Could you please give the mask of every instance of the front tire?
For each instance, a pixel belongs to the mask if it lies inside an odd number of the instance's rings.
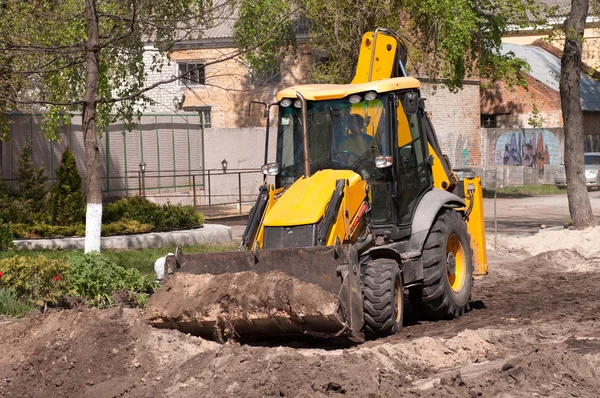
[[[400,332],[402,326],[404,311],[403,286],[401,274],[398,264],[394,260],[386,259],[376,259],[369,262],[365,271],[364,286],[364,296],[363,301],[364,305],[365,327],[365,333],[370,337],[378,337],[391,335]]]
[[[424,271],[424,280],[421,301],[421,308],[424,314],[434,319],[445,319],[463,315],[469,308],[473,282],[473,275],[472,250],[470,244],[470,237],[466,228],[466,224],[459,212],[448,209],[438,215],[426,240],[422,256]]]

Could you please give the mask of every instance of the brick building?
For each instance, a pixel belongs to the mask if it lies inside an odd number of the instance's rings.
[[[307,44],[307,34],[297,34],[299,44],[297,53],[289,56],[281,63],[280,69],[267,76],[255,76],[245,63],[242,57],[231,57],[237,52],[232,39],[232,22],[228,20],[207,31],[202,40],[181,42],[170,55],[170,63],[160,72],[148,71],[150,83],[167,79],[191,68],[200,68],[198,72],[186,79],[157,87],[148,94],[158,103],[148,111],[158,113],[199,112],[205,117],[208,129],[234,129],[265,126],[259,109],[253,109],[249,117],[248,106],[250,101],[273,102],[278,91],[295,84],[307,83],[307,71],[310,63],[322,54],[313,54]],[[458,167],[481,164],[484,144],[479,127],[480,115],[479,80],[464,81],[464,89],[453,94],[441,85],[434,86],[423,80],[422,94],[427,98],[426,106],[439,137],[442,148],[449,157],[452,163]],[[257,167],[261,164],[236,164],[241,167]],[[149,65],[151,58],[149,53],[147,60]],[[221,59],[227,60],[212,64]],[[232,153],[231,158],[237,157]]]
[[[505,43],[503,47],[503,52],[512,52],[518,57],[527,61],[532,69],[526,75],[528,90],[521,87],[508,88],[505,83],[499,83],[488,89],[482,90],[481,101],[481,118],[483,127],[498,128],[532,128],[530,117],[534,116],[534,107],[539,111],[539,117],[543,120],[542,127],[555,128],[563,128],[563,123],[559,90],[561,50],[543,41],[539,40],[527,46]],[[600,135],[600,73],[582,62],[581,87],[581,95],[582,109],[584,113],[584,129],[586,135]]]

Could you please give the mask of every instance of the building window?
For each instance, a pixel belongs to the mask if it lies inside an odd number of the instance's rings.
[[[280,66],[278,62],[277,64],[270,67],[261,68],[261,70],[250,70],[252,84],[259,85],[264,85],[270,83],[277,83],[281,82]]]
[[[211,107],[207,106],[208,107],[202,107],[196,108],[200,115],[201,121],[202,122],[203,120],[204,124],[204,128],[211,128],[212,124],[211,111]]]
[[[198,62],[192,62],[188,63],[178,63],[178,71],[180,79],[180,84],[186,86],[201,85],[205,85],[205,64]]]
[[[481,118],[481,127],[488,128],[495,128],[497,127],[497,123],[496,114],[491,114],[483,115],[482,113]]]

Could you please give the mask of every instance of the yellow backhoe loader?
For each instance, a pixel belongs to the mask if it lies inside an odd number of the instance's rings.
[[[460,316],[469,309],[473,276],[487,273],[481,184],[479,178],[457,179],[441,149],[425,110],[419,81],[405,75],[406,47],[401,37],[386,28],[363,35],[355,77],[349,85],[299,85],[282,90],[277,95],[278,116],[276,162],[263,165],[263,174],[274,177],[274,184],[262,184],[242,239],[240,252],[183,255],[180,251],[166,260],[166,280],[147,306],[147,320],[156,327],[172,328],[207,337],[259,338],[267,336],[303,334],[327,338],[342,338],[361,342],[367,336],[375,337],[398,333],[402,325],[405,294],[423,316],[439,319]]]

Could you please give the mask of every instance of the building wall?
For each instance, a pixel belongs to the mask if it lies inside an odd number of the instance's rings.
[[[463,89],[454,94],[445,87],[428,83],[422,85],[422,94],[426,99],[426,110],[430,117],[435,130],[443,152],[449,157],[451,165],[456,168],[478,165],[482,165],[483,159],[482,154],[485,141],[481,133],[480,124],[480,102],[479,81],[464,81]]]
[[[519,86],[509,87],[502,81],[481,92],[481,115],[496,115],[496,128],[532,128],[528,120],[532,116],[532,112],[535,106],[539,112],[539,116],[543,119],[543,127],[555,128],[563,126],[560,97],[559,93],[546,86],[527,74],[526,78],[528,85],[527,89]]]
[[[250,71],[239,56],[235,57],[237,50],[233,48],[213,49],[195,49],[175,51],[169,55],[171,61],[159,72],[149,72],[149,84],[178,75],[177,61],[196,61],[208,63],[205,70],[206,76],[206,84],[187,87],[178,81],[163,85],[149,92],[149,96],[158,103],[145,111],[162,113],[187,112],[196,107],[211,106],[211,128],[233,128],[265,125],[261,107],[253,107],[248,115],[248,104],[252,101],[271,103],[275,101],[276,92],[284,88],[305,81],[310,55],[305,46],[299,46],[297,55],[287,57],[281,65],[281,82],[271,82],[264,84],[253,84]],[[146,63],[151,64],[151,55],[147,55]]]

